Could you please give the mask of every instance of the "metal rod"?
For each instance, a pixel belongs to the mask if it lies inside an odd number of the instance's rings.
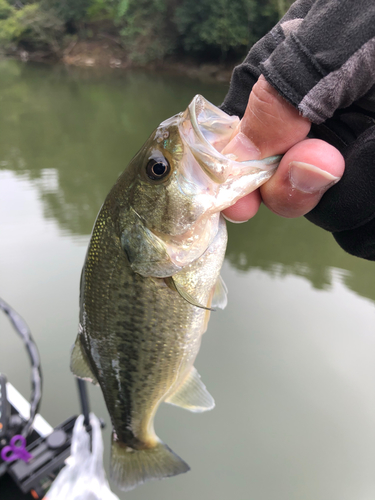
[[[82,413],[84,416],[84,424],[86,428],[88,428],[90,424],[89,415],[90,411],[86,384],[84,380],[77,378],[77,382],[78,386],[80,401],[81,405]]]

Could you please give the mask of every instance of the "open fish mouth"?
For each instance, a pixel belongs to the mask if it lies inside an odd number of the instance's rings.
[[[221,152],[231,139],[240,121],[237,116],[230,116],[215,106],[200,95],[196,95],[184,113],[182,122],[179,128],[181,135],[189,147],[195,159],[203,170],[215,183],[222,184],[231,178],[246,175],[250,173],[256,174],[262,171],[267,172],[271,176],[282,156],[275,156],[260,160],[252,160],[239,162],[231,155],[223,155]]]

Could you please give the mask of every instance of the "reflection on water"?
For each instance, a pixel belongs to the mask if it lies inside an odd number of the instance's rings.
[[[304,220],[286,220],[264,210],[245,225],[229,224],[229,244],[222,275],[229,288],[229,304],[227,310],[213,314],[196,364],[217,405],[216,410],[198,416],[164,404],[157,415],[156,429],[161,438],[192,466],[192,472],[183,476],[144,486],[119,498],[138,500],[229,500],[372,500],[375,496],[375,405],[374,264],[346,255],[328,234]],[[0,295],[27,320],[40,350],[45,381],[41,414],[54,426],[78,411],[76,391],[69,369],[69,350],[77,331],[79,277],[91,228],[103,200],[120,172],[159,122],[186,107],[193,95],[199,92],[217,105],[225,95],[225,86],[215,86],[174,77],[113,71],[101,74],[91,71],[23,64],[4,60],[0,67]],[[28,359],[6,320],[0,315],[0,368],[26,397],[30,391]],[[109,422],[100,392],[93,386],[89,391],[94,412]],[[109,461],[110,425],[104,432],[105,462]]]
[[[164,119],[185,108],[194,93],[199,92],[218,105],[225,94],[225,85],[211,85],[188,81],[181,77],[167,77],[155,74],[111,72],[103,73],[61,66],[21,65],[16,61],[1,61],[0,66],[0,91],[2,110],[0,117],[0,169],[11,170],[32,180],[43,202],[45,218],[56,220],[63,231],[69,234],[89,235],[98,210],[114,181],[154,128]],[[331,267],[345,269],[341,276],[347,286],[361,295],[375,299],[375,281],[370,278],[366,263],[345,254],[328,235],[302,220],[290,221],[275,216],[263,209],[262,214],[244,226],[231,226],[227,257],[234,266],[245,271],[255,267],[274,274],[294,274],[308,278],[315,287],[324,288],[331,284]],[[254,240],[264,241],[261,252]]]
[[[1,103],[0,126],[0,167],[23,173],[27,171],[30,179],[41,179],[37,185],[44,203],[46,217],[55,218],[64,230],[80,235],[90,233],[97,213],[107,193],[119,174],[153,130],[161,121],[185,108],[198,88],[197,83],[185,82],[183,78],[167,78],[156,75],[149,76],[141,73],[106,73],[97,75],[75,68],[20,65],[15,61],[2,61],[0,65],[0,89]],[[226,87],[199,84],[200,92],[217,104],[221,102]],[[51,190],[50,182],[52,178],[56,178],[58,189]]]
[[[335,242],[331,235],[302,219],[290,220],[278,217],[263,207],[260,214],[244,225],[230,225],[227,255],[228,260],[237,268],[246,271],[254,267],[262,269],[273,275],[283,275],[292,274],[306,277],[316,288],[323,289],[328,288],[332,283],[332,276],[333,272],[340,274],[340,279],[351,289],[363,296],[375,300],[375,281],[371,270],[371,263],[360,259],[354,258],[343,251]],[[262,245],[255,245],[254,241],[261,241]]]

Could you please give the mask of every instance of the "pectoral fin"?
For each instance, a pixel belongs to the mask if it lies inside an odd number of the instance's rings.
[[[177,292],[185,301],[194,306],[200,308],[210,311],[214,311],[214,309],[205,306],[196,301],[183,287],[174,280],[172,276],[170,277],[164,278],[164,280],[168,287],[173,290]]]
[[[212,301],[212,306],[216,308],[223,309],[226,307],[227,303],[227,293],[228,291],[226,286],[225,283],[220,275],[219,276],[215,285],[214,290]]]
[[[214,399],[209,393],[201,380],[200,376],[196,369],[193,366],[186,378],[174,393],[167,398],[165,402],[184,408],[193,412],[201,412],[213,409],[215,405]]]
[[[88,361],[87,356],[84,351],[81,344],[80,337],[78,336],[72,351],[71,358],[70,366],[71,370],[75,376],[82,379],[90,382],[98,386],[98,381],[96,377],[93,373]]]

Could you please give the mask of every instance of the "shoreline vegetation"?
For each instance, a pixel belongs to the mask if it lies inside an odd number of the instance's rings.
[[[198,3],[194,0],[0,0],[0,54],[7,57],[17,57],[23,61],[56,62],[83,67],[142,68],[172,72],[199,78],[228,81],[234,66],[243,59],[251,45],[268,32],[289,7],[293,0],[202,0]]]
[[[117,68],[121,70],[132,69],[144,69],[152,71],[184,75],[189,77],[207,81],[229,82],[235,63],[205,62],[201,63],[193,58],[188,58],[180,59],[173,57],[168,57],[162,60],[151,61],[147,63],[139,64],[134,62],[128,57],[128,53],[123,49],[115,47],[104,39],[100,40],[82,40],[75,42],[73,46],[59,57],[57,57],[46,51],[26,51],[24,48],[1,53],[3,57],[8,58],[18,59],[26,63],[27,61],[49,64],[62,64],[79,67],[88,68],[112,69]]]

